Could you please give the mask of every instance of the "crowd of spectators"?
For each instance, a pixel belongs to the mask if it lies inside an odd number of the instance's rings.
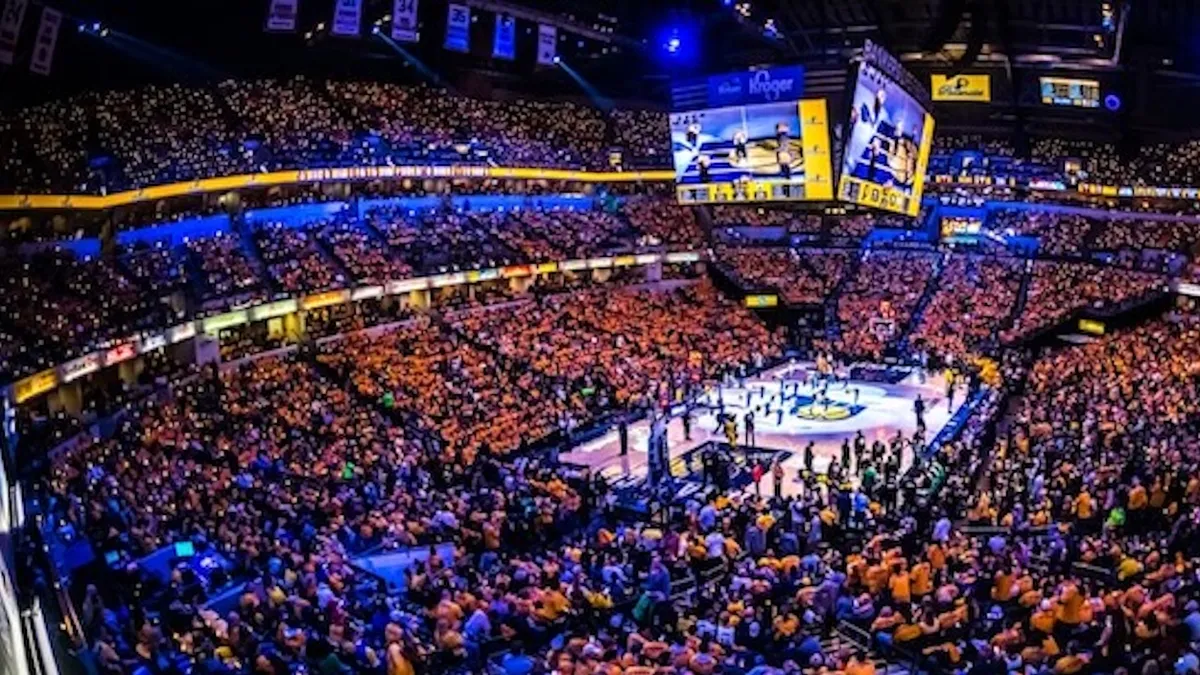
[[[1012,326],[1002,331],[1001,338],[1003,342],[1012,342],[1029,336],[1047,327],[1057,324],[1083,309],[1115,309],[1130,301],[1144,297],[1163,287],[1164,281],[1161,276],[1078,262],[1034,261],[1024,305],[1015,316]]]
[[[879,359],[907,327],[935,269],[937,254],[925,252],[902,252],[878,250],[869,252],[859,265],[856,274],[844,284],[838,299],[837,315],[839,323],[840,337],[836,348],[844,354]]]
[[[824,303],[840,283],[855,252],[846,250],[825,249],[727,248],[720,251],[718,260],[729,266],[733,277],[749,288],[764,287],[777,290],[788,305],[812,305]]]
[[[120,248],[112,255],[85,257],[47,246],[34,253],[0,256],[1,281],[8,297],[0,304],[0,353],[5,354],[5,382],[61,362],[111,340],[124,338],[143,330],[165,328],[190,315],[205,316],[265,301],[277,295],[296,295],[452,271],[633,253],[647,250],[698,249],[702,240],[691,212],[654,197],[644,197],[618,209],[528,208],[498,212],[412,211],[397,207],[375,207],[362,219],[342,214],[293,226],[276,223],[252,224],[248,236],[229,231],[188,238],[177,248],[167,242],[139,243]],[[446,299],[443,305],[485,302],[506,295],[493,289]]]
[[[654,405],[669,403],[674,392],[699,386],[703,382],[740,367],[763,363],[781,354],[781,341],[734,302],[723,297],[708,283],[668,292],[650,290],[600,288],[552,297],[514,309],[476,314],[461,322],[466,334],[497,347],[503,356],[532,368],[579,391],[594,391],[589,408],[628,407],[646,409]]]
[[[86,94],[0,114],[0,147],[5,169],[0,176],[0,191],[21,193],[108,192],[199,178],[289,168],[459,162],[555,167],[612,168],[617,155],[625,168],[665,168],[672,163],[667,114],[661,111],[617,108],[607,111],[573,102],[529,100],[502,95],[494,100],[473,98],[433,86],[354,81],[315,81],[299,77],[276,80],[225,81],[212,86],[152,85],[130,90]],[[937,134],[934,155],[970,150],[1003,160],[1032,177],[1122,185],[1192,186],[1199,182],[1193,163],[1200,141],[1148,144],[1126,158],[1111,143],[1050,137],[1032,138],[1029,159],[1020,158],[1008,140],[973,134]]]
[[[424,85],[404,86],[383,82],[315,81],[300,77],[279,80],[227,80],[210,87],[171,85],[84,95],[9,112],[0,117],[0,149],[5,149],[0,189],[12,193],[108,192],[200,178],[290,168],[462,162],[566,168],[611,169],[615,150],[625,167],[661,168],[671,163],[666,113],[641,110],[602,110],[577,103],[523,99],[477,99]]]
[[[994,214],[988,227],[993,230],[1005,234],[1011,233],[1016,235],[1037,237],[1039,241],[1039,251],[1049,256],[1076,256],[1087,250],[1091,241],[1090,234],[1103,226],[1097,219],[1078,214],[1054,212],[1041,210],[1001,209]]]
[[[623,211],[633,227],[646,235],[642,242],[648,244],[660,243],[670,248],[687,248],[698,250],[704,247],[706,239],[703,230],[692,209],[681,206],[670,197],[649,197],[629,198],[624,202]]]
[[[971,255],[956,255],[949,260],[942,271],[937,289],[923,313],[911,336],[912,343],[940,356],[943,362],[967,355],[980,353],[981,348],[993,344],[998,331],[1004,327],[1015,308],[1025,264],[1025,260]]]
[[[1190,663],[1197,590],[1189,572],[1196,556],[1200,447],[1190,438],[1199,415],[1197,316],[1188,311],[1086,345],[1050,351],[1021,376],[1006,364],[958,440],[940,448],[935,460],[950,473],[933,505],[893,490],[813,481],[794,498],[766,499],[731,493],[694,501],[663,524],[586,523],[596,495],[523,458],[530,446],[613,410],[672,402],[676,393],[777,355],[780,343],[750,314],[702,283],[670,292],[627,289],[582,291],[444,319],[422,315],[389,332],[325,343],[314,362],[274,356],[221,373],[208,372],[175,388],[170,399],[144,402],[113,436],[57,458],[50,480],[53,516],[63,537],[85,536],[100,552],[117,554],[103,585],[80,590],[89,647],[105,669],[202,667],[207,672],[291,673],[303,664],[332,672],[480,666],[485,649],[501,648],[503,668],[655,669],[663,666],[698,675],[757,667],[871,674],[876,666],[861,648],[823,641],[835,623],[850,623],[869,633],[872,648],[898,661],[920,660],[928,667],[1004,672],[1027,667],[1055,673],[1098,672]],[[915,334],[943,349],[969,352],[1002,318],[976,300],[1015,295],[1013,262],[981,256],[953,256]],[[855,299],[877,289],[873,307],[849,310],[906,323],[934,266],[933,253],[872,251],[848,285]],[[368,549],[419,546],[441,541],[453,546],[419,558],[402,591],[347,563],[351,555]],[[131,561],[183,539],[225,561],[211,576],[180,567],[166,580]],[[1135,284],[1136,273],[1074,263],[1035,263],[1028,303],[1055,304],[1033,293],[1046,271],[1075,265],[1093,272],[1091,298]],[[1026,386],[991,444],[987,421],[999,414],[994,389],[1019,378]],[[234,611],[218,613],[203,606],[216,592],[244,580]],[[843,336],[874,330],[842,313]],[[1073,292],[1087,285],[1070,274],[1055,283]],[[995,527],[982,537],[955,523]],[[859,336],[846,344],[881,348]]]
[[[365,670],[393,664],[398,655],[387,653],[400,640],[415,650],[426,634],[422,616],[413,613],[377,579],[349,565],[348,556],[359,551],[443,541],[486,551],[550,530],[579,508],[577,495],[560,481],[529,465],[500,465],[487,457],[471,465],[451,463],[388,417],[388,410],[364,406],[351,393],[316,374],[310,364],[293,359],[267,359],[218,375],[212,372],[176,389],[170,401],[146,403],[112,438],[83,448],[57,462],[50,483],[61,534],[83,536],[116,560],[102,585],[91,586],[83,593],[82,618],[100,667],[109,672],[145,667],[168,673],[186,663],[223,672],[287,673],[290,668],[315,667],[331,654]],[[176,568],[167,579],[134,562],[138,556],[181,541],[192,541],[199,553],[222,562],[209,574]],[[247,581],[233,610],[222,615],[203,607],[203,601],[235,582]],[[529,510],[545,518],[525,520]]]

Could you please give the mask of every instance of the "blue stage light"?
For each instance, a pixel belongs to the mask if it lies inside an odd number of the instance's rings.
[[[667,41],[666,46],[666,50],[671,54],[678,53],[682,45],[681,40],[677,37],[673,36]]]
[[[1104,102],[1105,106],[1109,111],[1116,112],[1121,108],[1122,102],[1121,98],[1115,94],[1110,94],[1105,97]]]

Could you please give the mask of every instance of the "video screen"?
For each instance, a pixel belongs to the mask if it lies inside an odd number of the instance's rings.
[[[931,147],[934,127],[933,117],[909,94],[890,78],[870,63],[859,65],[846,132],[846,142],[838,188],[839,200],[913,216],[918,214]]]
[[[1051,105],[1096,108],[1100,107],[1100,86],[1099,81],[1069,78],[1047,77],[1039,77],[1042,104]]]
[[[827,106],[824,99],[815,99],[717,108],[671,114],[671,134],[678,200],[682,203],[694,204],[715,202],[829,200],[834,197]]]

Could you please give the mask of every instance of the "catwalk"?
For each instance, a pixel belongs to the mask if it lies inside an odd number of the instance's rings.
[[[832,384],[827,388],[828,406],[813,405],[817,394],[812,384],[815,367],[809,362],[781,366],[731,386],[714,389],[698,399],[692,413],[690,440],[685,437],[683,419],[672,418],[667,434],[673,474],[683,475],[682,455],[709,440],[724,441],[724,431],[718,428],[716,412],[723,400],[725,413],[736,416],[739,445],[746,442],[744,419],[746,411],[754,409],[755,446],[791,452],[783,463],[786,473],[784,494],[798,492],[797,477],[803,466],[802,448],[811,441],[815,447],[814,471],[825,472],[832,461],[838,458],[843,440],[852,439],[861,430],[868,446],[878,439],[886,445],[898,432],[910,439],[917,428],[914,406],[918,395],[925,403],[926,439],[932,439],[948,422],[954,411],[947,405],[945,378],[939,373],[928,376],[923,383],[917,372],[907,373],[893,383],[856,380]],[[646,476],[649,421],[641,421],[629,427],[629,454],[621,457],[618,434],[615,429],[562,455],[564,461],[588,466],[614,480],[627,476],[638,478]],[[911,463],[911,451],[906,445],[901,465],[905,468]],[[953,398],[956,408],[966,396],[961,387]],[[763,477],[762,491],[771,491],[771,476]],[[780,392],[787,394],[781,406]]]

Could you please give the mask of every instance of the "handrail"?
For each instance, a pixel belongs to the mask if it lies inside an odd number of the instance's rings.
[[[671,170],[633,171],[598,171],[525,167],[502,167],[467,165],[408,165],[404,166],[358,167],[295,170],[217,177],[152,186],[104,195],[0,195],[0,211],[39,210],[102,210],[138,203],[213,192],[297,184],[415,178],[448,178],[562,180],[596,183],[605,182],[674,181],[675,173]]]

